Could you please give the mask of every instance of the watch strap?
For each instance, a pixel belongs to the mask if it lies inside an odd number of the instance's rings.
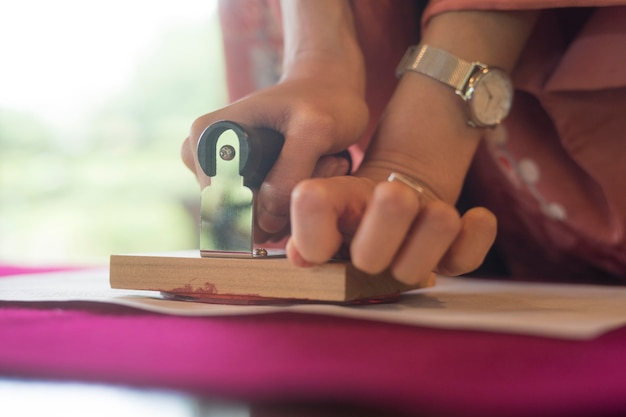
[[[468,80],[480,64],[465,61],[441,49],[424,44],[420,44],[411,47],[407,50],[396,71],[396,76],[400,77],[407,71],[412,71],[426,75],[452,87],[459,93],[463,92],[464,88],[467,84]]]

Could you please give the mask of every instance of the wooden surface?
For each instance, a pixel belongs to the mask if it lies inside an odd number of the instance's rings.
[[[334,262],[311,268],[296,268],[285,258],[260,258],[244,259],[222,258],[202,258],[196,253],[184,254],[142,255],[112,255],[110,261],[110,283],[112,288],[146,290],[154,290],[202,301],[232,303],[260,300],[279,300],[336,302],[340,303],[369,300],[384,299],[414,288],[398,282],[388,273],[373,275],[364,274],[345,262]]]

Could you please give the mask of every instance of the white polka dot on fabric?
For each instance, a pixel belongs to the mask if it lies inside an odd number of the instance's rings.
[[[543,211],[546,216],[558,220],[565,220],[567,216],[565,208],[561,205],[557,203],[550,203],[543,206]]]
[[[539,167],[536,162],[530,159],[526,158],[521,160],[518,164],[518,168],[519,174],[524,181],[528,184],[535,184],[539,180],[540,176],[540,171]]]

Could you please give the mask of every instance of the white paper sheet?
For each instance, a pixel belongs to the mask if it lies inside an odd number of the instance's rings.
[[[236,306],[164,300],[158,292],[110,289],[108,282],[108,269],[95,270],[49,273],[0,278],[0,301],[40,302],[45,301],[92,301],[118,304],[165,314],[192,316],[209,316],[259,314],[275,312],[291,312],[320,314],[411,325],[453,329],[465,329],[524,334],[567,339],[589,339],[626,324],[626,288],[585,285],[520,283],[462,278],[439,277],[436,287],[405,293],[397,303],[360,306],[345,306],[308,304],[284,306]]]

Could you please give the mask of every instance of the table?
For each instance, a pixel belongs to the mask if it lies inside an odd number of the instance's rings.
[[[626,416],[626,327],[588,341],[572,341],[497,333],[432,329],[324,316],[280,313],[257,316],[225,317],[178,317],[156,314],[113,305],[75,302],[61,303],[36,303],[0,302],[0,376],[62,381],[93,382],[137,387],[173,390],[201,397],[270,406],[274,404],[325,404],[371,411],[380,415],[469,416]],[[33,271],[26,268],[0,268],[0,275]]]

